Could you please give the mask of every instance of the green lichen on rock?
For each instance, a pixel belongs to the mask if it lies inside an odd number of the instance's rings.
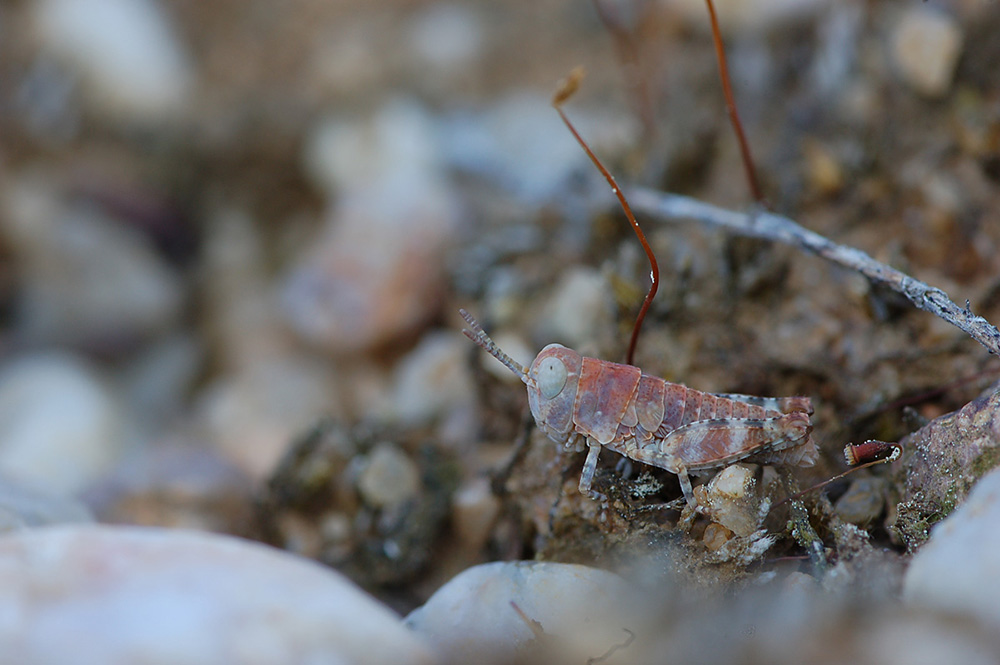
[[[951,513],[965,498],[978,479],[1000,464],[1000,391],[995,385],[991,390],[958,411],[939,417],[902,440],[903,456],[897,465],[893,485],[897,490],[893,499],[896,504],[895,519],[890,527],[912,553],[928,538],[932,527]]]

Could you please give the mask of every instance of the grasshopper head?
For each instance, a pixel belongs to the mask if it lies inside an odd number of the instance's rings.
[[[527,373],[528,396],[530,409],[537,424],[552,438],[559,441],[565,441],[573,428],[573,418],[578,385],[583,358],[575,351],[558,344],[550,344],[543,349],[534,360]]]
[[[573,428],[573,412],[582,359],[577,352],[557,344],[550,344],[541,351],[527,370],[503,352],[468,312],[463,309],[459,312],[469,325],[469,329],[463,330],[464,334],[506,366],[527,385],[529,405],[536,423],[552,438],[564,442]]]

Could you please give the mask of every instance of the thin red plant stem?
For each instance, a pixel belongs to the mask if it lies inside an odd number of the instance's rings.
[[[737,109],[731,87],[724,47],[715,9],[712,0],[706,0],[712,28],[712,33],[727,110],[732,126],[737,137],[748,183],[753,197],[762,206],[770,208],[761,190],[756,173],[756,169]]]
[[[647,136],[656,136],[657,130],[653,115],[653,108],[647,79],[641,67],[639,53],[632,35],[617,15],[608,6],[605,0],[592,0],[596,11],[600,19],[612,36],[623,73],[635,95],[633,102]]]
[[[798,498],[808,493],[824,487],[857,471],[891,461],[887,459],[878,459],[851,468],[846,471],[832,477],[787,497],[777,502],[771,506],[771,510],[787,502]]]
[[[632,366],[639,333],[645,317],[659,286],[659,268],[656,258],[626,199],[612,174],[605,167],[577,131],[559,105],[566,96],[557,94],[553,104],[566,126],[607,181],[625,213],[645,252],[651,266],[650,275],[650,287],[644,299],[633,328],[625,362]]]

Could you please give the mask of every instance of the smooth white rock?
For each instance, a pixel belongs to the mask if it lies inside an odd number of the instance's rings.
[[[0,366],[0,471],[60,494],[74,494],[108,471],[125,450],[127,432],[123,413],[118,400],[94,371],[80,360],[67,354],[49,353],[23,356]]]
[[[425,424],[434,418],[456,411],[471,408],[474,402],[474,383],[470,375],[468,365],[469,340],[459,333],[439,331],[430,333],[406,356],[400,361],[395,371],[391,393],[383,415],[407,425]]]
[[[203,227],[204,238],[199,269],[200,283],[199,296],[203,299],[204,321],[204,334],[210,341],[216,359],[224,372],[254,364],[264,359],[284,355],[299,345],[283,319],[279,305],[278,291],[267,256],[266,241],[261,236],[262,225],[242,209],[223,208],[210,211]]]
[[[187,531],[132,527],[76,526],[33,529],[0,538],[0,651],[3,661],[23,665],[66,663],[77,665],[192,665],[224,663],[243,665],[431,663],[429,652],[395,614],[331,569],[273,548],[234,538]]]
[[[441,171],[441,157],[438,145],[438,130],[434,119],[420,104],[405,98],[393,98],[368,116],[360,118],[332,116],[322,119],[310,132],[306,140],[303,156],[305,172],[319,188],[333,196],[343,195],[384,179],[397,177],[401,174],[418,178]]]
[[[343,355],[381,345],[404,333],[412,333],[433,316],[443,297],[445,286],[444,255],[460,219],[457,199],[439,161],[434,125],[428,113],[411,101],[390,101],[371,118],[359,121],[329,120],[316,131],[306,150],[307,170],[336,203],[331,208],[326,225],[291,267],[282,292],[283,309],[294,330],[307,340]]]
[[[595,332],[601,329],[611,321],[613,310],[611,289],[605,277],[599,272],[591,268],[575,267],[565,272],[560,278],[544,310],[544,317],[540,322],[541,338],[578,349],[585,344],[593,341]]]
[[[183,300],[181,281],[140,232],[111,218],[95,207],[63,200],[64,193],[42,174],[21,178],[5,188],[3,200],[6,214],[0,216],[0,232],[12,248],[20,279],[21,295],[17,317],[18,332],[25,337],[57,343],[99,343],[105,340],[130,339],[161,331],[177,320]]]
[[[276,463],[295,437],[335,411],[336,405],[332,374],[328,365],[306,357],[289,356],[262,359],[235,372],[220,377],[198,396],[199,421],[211,441],[222,454],[254,479],[262,479],[272,472]]]
[[[700,504],[703,500],[707,513],[712,521],[725,527],[739,536],[748,537],[758,529],[766,516],[770,503],[766,498],[762,499],[756,487],[755,471],[752,467],[742,464],[733,464],[715,475],[709,482],[703,491],[697,491]]]
[[[473,5],[438,3],[430,5],[412,18],[407,30],[410,49],[429,73],[449,73],[474,66],[482,52],[484,28],[481,17]]]
[[[929,541],[920,548],[914,556],[905,576],[903,595],[907,603],[949,611],[971,614],[986,622],[1000,628],[1000,559],[997,554],[1000,548],[1000,469],[994,469],[979,480],[963,503],[946,519],[933,527]]]
[[[541,625],[546,639],[557,641],[583,662],[606,651],[626,637],[625,629],[636,631],[637,595],[623,579],[613,573],[580,565],[548,562],[494,562],[473,567],[462,572],[442,587],[422,606],[407,616],[405,622],[449,663],[515,663],[517,655],[537,640],[525,618]],[[520,615],[514,605],[525,615]]]
[[[96,109],[113,119],[145,123],[157,122],[174,117],[186,106],[190,98],[195,76],[188,55],[161,4],[155,0],[38,0],[31,4],[35,29],[44,50],[72,69],[82,80],[87,97]]]
[[[891,44],[891,53],[894,64],[905,82],[916,91],[928,97],[936,98],[944,96],[950,88],[955,68],[962,50],[964,36],[961,27],[954,18],[929,5],[910,5],[894,27]]]
[[[603,180],[551,107],[550,93],[542,94],[520,92],[499,100],[483,112],[457,114],[446,121],[441,138],[447,160],[456,167],[476,174],[497,187],[505,189],[525,203],[535,205],[551,202],[561,196],[573,179],[581,173],[606,187]],[[595,151],[602,154],[611,154],[634,143],[638,133],[636,124],[629,114],[607,109],[598,110],[578,107],[571,112],[574,124]]]
[[[493,493],[489,479],[485,477],[477,477],[465,481],[454,494],[452,501],[452,524],[457,537],[468,551],[476,553],[485,545],[502,507],[499,498]]]
[[[416,498],[422,487],[420,471],[415,462],[395,444],[388,442],[380,442],[362,462],[363,468],[360,472],[357,482],[358,491],[367,504],[375,508],[391,509],[407,501]]]

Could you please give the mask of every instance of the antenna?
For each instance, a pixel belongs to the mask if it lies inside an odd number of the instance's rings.
[[[459,312],[471,329],[463,329],[463,334],[498,360],[514,373],[526,384],[530,384],[525,368],[504,353],[498,346],[485,332],[477,321],[464,309],[459,309]]]

